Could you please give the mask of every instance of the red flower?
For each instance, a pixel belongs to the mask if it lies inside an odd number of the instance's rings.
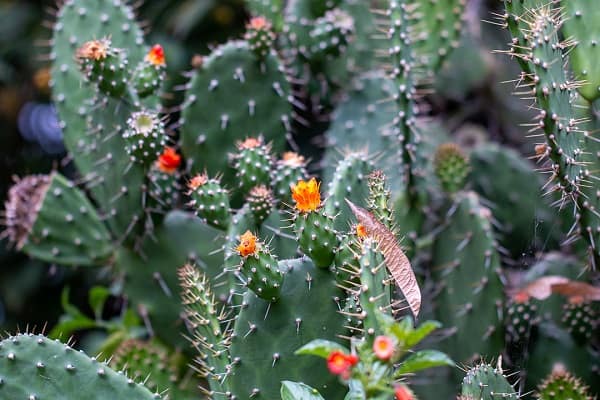
[[[177,153],[175,149],[171,147],[165,147],[164,151],[159,157],[157,163],[157,167],[163,172],[170,174],[174,173],[179,167],[181,163],[181,156]]]
[[[350,369],[358,363],[358,356],[351,354],[346,354],[340,351],[336,350],[331,352],[327,359],[327,366],[330,372],[335,375],[340,375],[344,379],[349,379],[350,375]]]
[[[373,344],[373,350],[377,358],[383,361],[388,361],[392,356],[394,352],[394,342],[390,337],[381,335],[376,337]]]
[[[398,400],[414,400],[414,395],[410,389],[407,386],[403,385],[399,385],[395,387],[395,399]]]
[[[151,49],[146,56],[145,60],[155,66],[164,67],[166,64],[164,51],[163,47],[159,44],[155,44]]]

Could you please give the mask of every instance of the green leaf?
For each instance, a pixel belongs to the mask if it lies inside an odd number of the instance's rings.
[[[421,324],[420,324],[418,328],[411,333],[408,337],[405,345],[409,348],[413,347],[420,342],[432,332],[437,329],[438,329],[443,325],[437,321],[427,321]]]
[[[111,295],[108,289],[104,287],[100,286],[96,286],[92,288],[91,287],[88,297],[89,304],[92,309],[97,320],[101,319],[103,308],[104,310],[104,305],[107,299]]]
[[[289,381],[282,381],[281,390],[281,400],[324,400],[317,390],[307,385],[300,383]]]
[[[425,369],[441,366],[455,366],[455,363],[444,353],[434,350],[423,350],[413,354],[404,361],[396,372],[394,377],[398,377],[404,374],[416,372]]]
[[[327,358],[331,352],[336,350],[341,351],[347,354],[350,351],[343,346],[335,342],[321,339],[317,339],[310,342],[303,346],[294,353],[297,355],[314,355],[323,358]]]
[[[59,339],[66,340],[76,331],[85,329],[96,328],[97,326],[96,322],[89,318],[82,315],[81,316],[73,317],[69,315],[64,315],[60,320],[58,324],[54,326],[54,327],[49,334],[49,337],[53,339]]]

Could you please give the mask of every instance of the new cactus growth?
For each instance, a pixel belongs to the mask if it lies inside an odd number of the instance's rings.
[[[149,51],[142,62],[140,62],[133,73],[133,81],[136,92],[140,98],[144,98],[154,94],[160,89],[165,77],[166,60],[163,47],[159,44],[155,44]]]
[[[464,188],[465,183],[469,172],[469,162],[466,156],[459,146],[451,143],[441,145],[437,150],[434,158],[435,172],[439,180],[443,190],[449,193],[454,193]]]
[[[507,399],[516,399],[520,398],[503,373],[500,363],[497,368],[485,363],[477,365],[467,371],[467,373],[462,383],[462,395],[461,399],[484,400]]]
[[[250,138],[238,143],[237,148],[238,152],[232,155],[232,159],[236,173],[236,177],[240,188],[245,195],[253,188],[260,185],[270,186],[270,177],[272,166],[272,159],[270,154],[271,146],[264,143],[262,137],[258,138]]]
[[[89,81],[96,83],[100,91],[110,96],[117,98],[125,94],[128,87],[128,83],[131,73],[125,53],[122,49],[114,48],[109,39],[86,41],[78,50],[76,56],[81,65],[82,70]]]
[[[224,230],[228,225],[231,217],[230,210],[229,197],[227,191],[221,187],[220,179],[209,179],[206,174],[198,174],[191,179],[188,183],[189,195],[192,200],[190,203],[196,210],[199,216],[211,225]]]
[[[588,393],[588,388],[578,379],[566,371],[559,369],[555,371],[553,371],[539,386],[535,397],[541,400],[591,400],[592,398]]]
[[[128,127],[122,135],[126,142],[125,148],[130,157],[132,162],[140,163],[146,167],[157,160],[166,142],[165,129],[164,125],[157,114],[146,111],[140,111],[132,114],[129,118],[127,122]]]

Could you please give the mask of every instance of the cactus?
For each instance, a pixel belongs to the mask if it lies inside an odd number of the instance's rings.
[[[500,270],[499,256],[496,249],[490,222],[490,211],[480,204],[478,196],[472,192],[459,192],[447,213],[443,229],[437,234],[432,251],[433,278],[442,287],[435,301],[437,318],[447,327],[455,327],[452,336],[445,341],[445,348],[449,355],[460,362],[465,362],[479,355],[499,354],[503,346],[502,317],[502,308],[503,290],[499,274]],[[468,331],[470,339],[467,343],[463,339]]]
[[[27,334],[21,334],[5,338],[0,344],[0,374],[2,378],[0,392],[4,398],[26,398],[30,399],[57,398],[74,399],[83,397],[92,399],[117,398],[158,399],[163,397],[158,393],[152,393],[141,384],[121,373],[117,373],[105,364],[78,351],[66,344],[51,340],[41,335]]]
[[[581,381],[565,371],[558,370],[553,372],[550,376],[539,385],[536,397],[541,400],[560,400],[564,399],[579,400],[589,400],[593,398],[587,393],[587,387],[581,383]]]
[[[567,37],[572,39],[575,43],[573,48],[569,55],[571,65],[575,74],[575,78],[583,83],[578,89],[579,92],[587,101],[592,102],[600,96],[600,69],[597,62],[600,61],[600,51],[597,46],[600,35],[596,22],[600,15],[597,9],[593,8],[589,2],[580,0],[574,1],[561,1],[565,13],[564,32]]]
[[[600,320],[597,312],[594,308],[591,302],[585,302],[581,298],[575,297],[565,304],[562,321],[577,344],[584,345],[589,342],[597,330]]]
[[[464,188],[467,177],[469,173],[469,162],[466,156],[462,151],[459,146],[451,143],[440,145],[436,152],[434,162],[436,174],[444,191],[448,193],[454,193]]]
[[[154,393],[161,393],[166,392],[170,398],[183,399],[192,399],[197,398],[198,394],[194,387],[198,382],[188,380],[188,382],[178,383],[180,372],[177,363],[178,362],[176,354],[170,357],[167,352],[168,350],[156,343],[144,342],[139,340],[131,339],[120,344],[114,356],[110,361],[110,367],[118,371],[124,371],[130,378],[137,382],[143,382],[144,386]]]
[[[468,370],[466,375],[462,383],[462,398],[467,399],[487,400],[502,399],[516,399],[520,398],[505,376],[500,365],[496,368],[488,364],[479,364]]]
[[[250,138],[238,143],[238,152],[232,156],[238,184],[243,194],[247,193],[254,187],[260,185],[269,185],[272,166],[272,162],[270,152],[270,145],[263,143],[262,136],[257,139]]]
[[[194,72],[188,87],[188,94],[182,113],[182,150],[184,155],[191,160],[196,160],[191,168],[197,173],[206,169],[209,174],[224,173],[224,179],[228,182],[232,177],[227,168],[227,153],[233,152],[232,144],[249,136],[263,136],[265,141],[272,142],[273,150],[277,152],[281,151],[285,142],[285,135],[291,131],[291,121],[290,87],[282,64],[273,50],[262,61],[258,62],[248,43],[239,41],[228,43],[215,49],[211,55],[205,58],[200,68]]]
[[[16,247],[34,257],[49,262],[67,265],[100,266],[108,264],[114,255],[110,235],[94,208],[82,192],[57,172],[50,175],[31,175],[20,180],[10,189],[9,198],[6,204],[6,234]]]

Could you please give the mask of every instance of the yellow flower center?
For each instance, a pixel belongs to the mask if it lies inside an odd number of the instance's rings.
[[[315,178],[313,178],[308,182],[301,180],[291,188],[293,200],[296,202],[296,209],[301,212],[308,212],[315,211],[319,207],[321,202],[320,193],[320,183],[317,182]]]

